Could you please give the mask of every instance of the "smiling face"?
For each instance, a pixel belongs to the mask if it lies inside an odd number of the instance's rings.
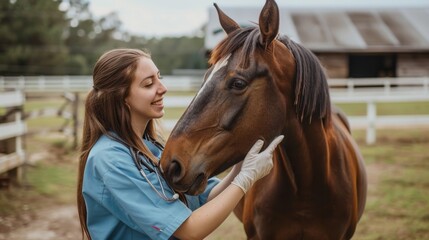
[[[131,117],[131,122],[135,131],[139,131],[144,130],[148,121],[153,119],[160,118],[164,115],[163,97],[167,90],[166,88],[160,80],[160,74],[158,69],[151,59],[146,57],[141,57],[136,68],[135,75],[130,86],[129,94],[125,100],[126,104],[129,106]]]

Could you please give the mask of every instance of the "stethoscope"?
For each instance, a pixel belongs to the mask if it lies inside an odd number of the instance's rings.
[[[152,162],[153,161],[148,160],[148,157],[143,153],[138,150],[134,150],[134,148],[130,146],[129,149],[134,162],[136,166],[143,178],[147,181],[150,186],[157,194],[160,197],[164,200],[168,202],[172,202],[177,200],[178,198],[179,200],[179,194],[174,191],[167,183],[167,185],[171,190],[173,193],[172,197],[167,197],[166,193],[165,192],[164,187],[160,178],[160,174],[158,170],[159,167]],[[143,165],[145,167],[151,172],[155,173],[159,182],[161,190],[161,192],[157,190],[155,186],[151,183],[143,169]],[[152,140],[149,136],[145,136],[145,139],[147,139],[158,148],[162,152],[164,148],[161,144],[156,141]]]

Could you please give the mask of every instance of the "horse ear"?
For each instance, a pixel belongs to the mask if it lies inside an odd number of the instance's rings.
[[[277,36],[279,28],[279,10],[277,5],[275,1],[273,0],[267,0],[260,14],[259,19],[259,26],[261,34],[261,40],[260,38],[261,43],[265,48],[266,49],[275,38]]]
[[[229,17],[221,10],[220,9],[216,3],[214,3],[214,5],[218,13],[219,20],[222,27],[227,34],[228,34],[240,28],[240,27],[234,20]]]

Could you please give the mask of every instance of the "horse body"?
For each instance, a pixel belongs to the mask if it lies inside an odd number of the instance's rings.
[[[236,209],[235,213],[240,220],[242,220],[249,239],[350,239],[354,233],[357,223],[363,212],[366,193],[366,178],[362,158],[344,128],[336,116],[333,116],[333,125],[327,128],[317,126],[313,127],[323,131],[313,131],[310,126],[305,130],[298,128],[285,130],[286,139],[274,154],[274,165],[273,170],[269,175],[257,182],[241,202],[242,206]],[[325,146],[316,148],[315,144]],[[320,126],[320,122],[311,124]],[[289,143],[301,143],[299,146]]]
[[[267,1],[260,15],[259,27],[241,28],[215,5],[218,12],[221,25],[228,35],[213,51],[210,60],[212,65],[206,74],[203,86],[170,134],[161,161],[161,166],[169,183],[176,191],[198,194],[204,191],[208,177],[216,175],[242,160],[255,141],[262,138],[266,145],[281,133],[285,138],[274,154],[274,166],[270,174],[257,182],[247,193],[234,212],[243,223],[248,239],[350,239],[364,210],[366,195],[366,176],[362,158],[349,130],[346,117],[331,107],[326,77],[318,60],[310,51],[285,37],[277,37],[279,20],[278,8],[273,0]]]

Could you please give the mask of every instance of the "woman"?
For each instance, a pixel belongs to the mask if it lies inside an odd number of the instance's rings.
[[[192,196],[174,193],[162,177],[158,162],[162,152],[161,138],[156,130],[155,119],[161,118],[164,114],[163,97],[167,90],[160,80],[160,73],[149,54],[141,50],[129,49],[116,49],[103,54],[95,65],[93,73],[93,88],[86,98],[82,145],[80,159],[77,199],[82,234],[91,239],[201,239],[207,236],[224,221],[253,183],[267,174],[272,168],[272,152],[284,136],[277,137],[263,152],[259,153],[264,143],[260,140],[256,142],[241,164],[237,164],[222,181],[216,178],[210,179],[205,192],[198,196]]]

